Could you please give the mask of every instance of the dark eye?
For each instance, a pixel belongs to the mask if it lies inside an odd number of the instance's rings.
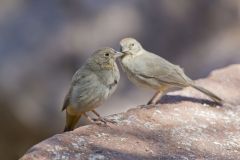
[[[105,53],[105,56],[108,57],[109,55],[109,53]]]
[[[134,43],[132,43],[131,45],[133,48],[134,44]]]

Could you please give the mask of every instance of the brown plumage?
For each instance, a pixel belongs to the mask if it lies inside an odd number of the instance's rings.
[[[68,131],[72,130],[79,120],[82,115],[86,116],[92,123],[93,121],[91,118],[87,116],[86,112],[91,111],[97,116],[101,118],[99,114],[95,110],[95,108],[99,107],[108,97],[112,95],[116,88],[120,78],[119,70],[115,62],[116,58],[120,55],[115,52],[112,48],[104,48],[95,52],[79,70],[73,76],[70,88],[65,98],[62,109],[63,111],[66,110],[66,123],[64,131]]]
[[[140,43],[136,40],[132,38],[126,38],[120,41],[121,48],[121,52],[125,53],[121,58],[120,62],[123,69],[126,73],[128,77],[132,82],[138,86],[152,89],[158,91],[155,95],[147,104],[156,104],[161,97],[163,95],[172,88],[178,87],[182,88],[190,86],[196,89],[205,94],[218,103],[222,103],[222,99],[217,96],[213,93],[202,87],[198,86],[187,76],[185,74],[182,68],[169,62],[161,57],[148,51],[144,50]]]

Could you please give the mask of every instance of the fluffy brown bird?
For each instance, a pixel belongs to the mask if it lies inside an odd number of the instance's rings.
[[[93,121],[91,118],[87,116],[86,112],[91,111],[97,116],[98,116],[100,120],[104,120],[100,116],[94,109],[98,107],[108,98],[112,95],[116,88],[118,84],[120,77],[119,71],[115,61],[118,56],[122,56],[120,54],[116,54],[116,51],[111,48],[102,48],[104,49],[97,50],[86,62],[73,76],[70,88],[65,98],[62,110],[66,110],[66,123],[64,131],[68,131],[73,130],[74,126],[75,126],[82,115],[86,116],[92,123]]]
[[[218,103],[222,103],[222,99],[217,96],[213,93],[202,87],[196,85],[189,77],[185,75],[184,71],[178,66],[173,64],[159,56],[150,52],[146,51],[138,41],[132,38],[126,38],[120,41],[121,51],[125,54],[121,58],[120,62],[123,69],[126,73],[130,81],[131,81],[136,85],[142,87],[148,88],[158,91],[148,103],[149,104],[156,104],[161,97],[163,95],[172,88],[178,87],[182,88],[190,86],[196,89],[210,97],[213,100]]]

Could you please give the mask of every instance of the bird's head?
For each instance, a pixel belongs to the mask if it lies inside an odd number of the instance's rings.
[[[120,43],[120,51],[126,54],[136,55],[142,50],[142,46],[141,45],[136,39],[132,38],[125,38],[121,40]]]
[[[100,66],[100,68],[106,69],[110,68],[109,69],[113,67],[117,57],[123,56],[122,55],[123,53],[118,52],[111,48],[107,47],[100,49],[96,51],[95,52],[90,59],[90,60],[92,64],[94,63]]]

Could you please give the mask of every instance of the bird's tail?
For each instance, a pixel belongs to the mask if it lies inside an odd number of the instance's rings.
[[[64,132],[71,131],[75,128],[74,127],[77,123],[81,116],[81,114],[69,114],[66,109],[66,124],[64,130]]]
[[[217,96],[215,94],[204,88],[196,85],[191,85],[192,87],[205,94],[211,98],[211,99],[220,104],[224,103],[223,102],[223,100]]]

